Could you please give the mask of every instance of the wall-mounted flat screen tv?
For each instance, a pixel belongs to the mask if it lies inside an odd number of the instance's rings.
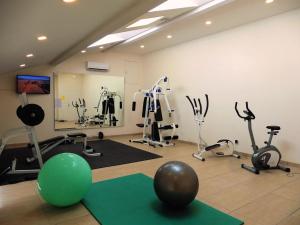
[[[28,94],[50,94],[50,77],[48,76],[43,76],[23,75],[17,75],[16,78],[16,92],[18,93],[22,93],[24,92]]]

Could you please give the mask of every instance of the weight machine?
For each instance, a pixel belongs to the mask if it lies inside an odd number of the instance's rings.
[[[143,123],[139,124],[136,124],[138,127],[143,128],[143,133],[142,138],[138,139],[133,139],[129,142],[149,144],[154,147],[158,146],[162,147],[175,145],[173,141],[174,140],[178,139],[178,135],[176,135],[176,130],[178,127],[177,123],[171,121],[171,119],[174,114],[174,109],[171,109],[170,104],[167,96],[171,93],[171,89],[169,87],[169,80],[167,76],[163,76],[149,89],[144,90],[140,90],[134,94],[132,105],[132,111],[136,111],[136,98],[138,94],[142,94],[144,96],[143,103],[143,108],[142,113]],[[169,121],[165,122],[164,123],[162,105],[160,101],[160,97],[162,97],[168,114]]]
[[[231,140],[227,139],[222,139],[218,140],[215,144],[209,145],[208,145],[202,137],[201,133],[201,129],[204,123],[205,118],[207,114],[209,107],[209,99],[207,94],[205,94],[206,103],[205,105],[205,109],[203,109],[202,104],[200,98],[195,99],[194,97],[192,102],[191,98],[188,96],[186,96],[192,107],[194,118],[198,126],[198,149],[197,153],[194,153],[193,156],[198,159],[202,161],[205,161],[204,154],[209,151],[220,157],[228,156],[232,156],[238,158],[240,158],[240,156],[234,153],[234,144]]]
[[[96,107],[94,107],[98,113],[93,119],[94,122],[100,124],[100,126],[106,125],[111,126],[117,126],[118,118],[117,120],[116,113],[115,104],[117,97],[119,100],[119,108],[121,111],[122,107],[122,98],[117,92],[113,92],[109,91],[107,87],[101,87],[101,88],[99,101]]]
[[[32,157],[27,158],[26,161],[30,163],[36,160],[38,161],[38,169],[26,169],[20,170],[16,169],[17,165],[17,159],[15,158],[12,162],[11,166],[8,167],[1,172],[0,176],[6,174],[27,174],[38,173],[43,166],[43,160],[42,156],[59,145],[66,143],[72,143],[80,141],[83,142],[83,149],[82,154],[93,157],[94,156],[102,156],[102,153],[98,153],[94,151],[91,147],[87,145],[87,138],[86,134],[82,133],[71,133],[66,136],[59,136],[39,142],[38,141],[35,129],[35,126],[39,125],[44,119],[45,113],[41,106],[34,104],[29,104],[26,94],[23,92],[20,96],[21,105],[17,109],[17,114],[18,118],[22,121],[25,126],[18,128],[11,129],[7,131],[3,134],[1,138],[0,153],[0,158],[9,140],[16,137],[26,135],[28,136],[29,142],[28,146],[32,151]]]

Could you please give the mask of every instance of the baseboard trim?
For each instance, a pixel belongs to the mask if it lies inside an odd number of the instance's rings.
[[[300,164],[298,163],[291,162],[283,160],[282,159],[280,164],[287,166],[290,166],[300,168]],[[238,154],[242,157],[247,158],[251,158],[252,154],[248,153],[247,153],[236,151],[237,155]],[[189,141],[182,140],[178,140],[179,142],[187,144],[197,145],[196,143]]]

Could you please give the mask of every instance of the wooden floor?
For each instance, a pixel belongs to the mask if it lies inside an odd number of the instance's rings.
[[[206,162],[201,162],[191,156],[196,147],[195,145],[179,142],[176,147],[162,148],[154,148],[144,145],[128,143],[129,136],[113,137],[114,140],[135,146],[139,148],[162,155],[163,158],[141,162],[118,166],[93,170],[93,182],[140,172],[153,177],[157,168],[165,162],[172,160],[180,160],[185,162],[192,166],[198,174],[200,182],[199,192],[197,198],[211,205],[240,219],[244,220],[246,225],[300,225],[300,175],[287,176],[284,172],[275,170],[271,171],[265,171],[258,175],[252,174],[240,168],[240,163],[250,161],[246,159],[208,157]],[[55,208],[48,205],[43,202],[38,195],[35,181],[30,181],[12,185],[0,186],[0,225],[63,225],[93,225],[98,223],[81,204],[68,208]],[[292,168],[292,172],[300,172],[299,168]]]

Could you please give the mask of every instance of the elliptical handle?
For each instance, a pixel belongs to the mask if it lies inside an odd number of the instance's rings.
[[[132,104],[132,111],[135,111],[136,109],[136,101],[133,101]],[[120,101],[120,103],[121,103],[121,102]]]
[[[209,99],[207,94],[205,94],[206,102],[206,106],[204,114],[203,118],[204,117],[206,117],[209,107]]]
[[[202,106],[200,98],[198,98],[199,110],[201,116],[202,114]]]
[[[75,108],[79,107],[78,106],[77,102],[75,100],[75,104],[72,100],[72,106]]]
[[[193,98],[194,105],[196,109],[198,108],[197,103],[195,98]]]
[[[196,113],[195,108],[192,101],[189,96],[186,96],[186,97],[190,103],[192,107],[194,115],[195,117],[196,115]]]

